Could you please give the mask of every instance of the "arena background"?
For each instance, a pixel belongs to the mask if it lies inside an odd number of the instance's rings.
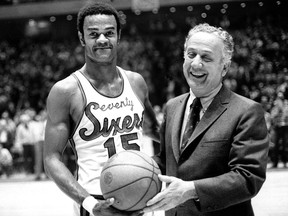
[[[188,90],[182,74],[183,52],[183,47],[185,36],[190,28],[196,24],[203,22],[220,26],[228,30],[233,36],[236,44],[233,62],[224,84],[240,94],[262,103],[266,111],[270,113],[279,97],[280,91],[282,99],[288,99],[288,5],[287,0],[248,0],[244,1],[234,0],[123,0],[105,0],[115,6],[121,13],[123,27],[118,59],[118,64],[124,68],[139,72],[143,75],[149,87],[151,102],[160,116],[162,108],[167,100]],[[37,114],[45,109],[45,103],[48,92],[53,84],[82,66],[84,62],[83,51],[78,40],[76,26],[77,12],[87,2],[84,0],[0,0],[0,114],[8,111],[15,124],[19,124],[19,117],[26,109],[33,109]],[[0,216],[35,215],[51,215],[69,215],[65,210],[69,199],[49,180],[35,182],[33,176],[19,173],[9,178],[0,178]],[[288,173],[283,162],[276,170],[269,162],[266,182],[263,189],[254,201],[256,216],[281,216],[288,215],[288,185],[287,181]],[[67,147],[64,157],[73,172],[73,156]],[[48,202],[44,207],[41,198],[46,202],[53,201],[50,205],[59,210],[59,214],[50,210]],[[271,152],[273,149],[273,127],[271,133]],[[147,152],[153,154],[155,150],[153,145]],[[39,195],[39,191],[45,194],[45,198]],[[55,196],[59,198],[59,202],[52,198]],[[18,199],[22,200],[15,205]],[[283,149],[288,155],[287,149]]]
[[[276,84],[269,81],[277,82],[275,75],[282,73],[287,74],[287,8],[287,1],[278,1],[274,0],[264,1],[231,1],[210,0],[203,1],[195,0],[159,1],[158,8],[145,11],[132,10],[132,0],[115,0],[111,2],[121,11],[123,20],[123,29],[118,61],[120,66],[142,73],[149,85],[151,100],[153,104],[162,106],[168,99],[187,90],[187,86],[183,84],[182,67],[183,40],[189,28],[197,23],[204,22],[222,26],[231,32],[235,39],[236,45],[233,61],[237,64],[233,64],[227,79],[236,92],[246,95],[245,89],[259,91],[259,84]],[[4,5],[0,7],[1,47],[2,52],[0,69],[2,81],[0,81],[1,88],[6,86],[6,92],[1,92],[15,110],[30,106],[38,111],[45,106],[45,99],[53,83],[58,80],[68,75],[83,64],[84,60],[80,55],[82,50],[78,41],[76,25],[77,11],[86,1],[58,1],[2,0],[13,5]],[[8,48],[13,47],[12,53],[5,53],[5,40],[9,43]],[[12,77],[9,75],[10,67],[18,67]],[[51,53],[44,52],[46,44],[51,44]],[[17,86],[7,81],[7,77],[12,80],[19,82]],[[27,73],[19,70],[24,63],[27,68]],[[26,58],[20,57],[32,52],[30,56]],[[270,78],[266,73],[272,73],[274,77]],[[147,4],[154,1],[146,0]],[[30,62],[28,66],[26,60]],[[10,104],[6,102],[4,106]]]

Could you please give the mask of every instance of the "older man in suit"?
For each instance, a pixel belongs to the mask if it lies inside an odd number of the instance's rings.
[[[161,133],[161,149],[159,154],[154,157],[161,168],[163,175],[159,175],[160,180],[167,183],[167,187],[148,202],[144,212],[165,210],[167,216],[187,216],[191,215],[204,216],[254,216],[251,200],[259,191],[265,180],[266,167],[268,156],[268,134],[261,105],[247,98],[241,96],[231,91],[222,84],[223,79],[228,71],[232,56],[234,43],[230,34],[221,28],[214,27],[207,24],[199,24],[189,31],[184,47],[184,56],[183,73],[190,88],[190,92],[170,100],[166,106],[165,115]],[[198,110],[196,122],[191,123],[189,113]],[[196,97],[201,102],[197,109],[193,104],[191,112],[190,106]],[[188,132],[186,132],[186,124],[188,124]]]

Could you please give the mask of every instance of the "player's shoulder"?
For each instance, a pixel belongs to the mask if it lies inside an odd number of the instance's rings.
[[[124,73],[125,73],[130,83],[135,83],[139,84],[143,83],[141,84],[145,83],[145,81],[143,77],[140,73],[124,69],[118,66],[117,67],[118,69]]]
[[[69,93],[74,91],[78,88],[78,84],[76,79],[71,75],[63,79],[58,81],[52,86],[51,91],[52,92],[63,93],[61,94]]]
[[[77,81],[72,75],[69,76],[56,82],[52,87],[49,92],[48,99],[47,97],[47,102],[52,101],[61,101],[64,103],[65,100],[67,102],[76,97],[74,96],[79,94],[78,93],[79,89]]]
[[[123,68],[118,67],[121,72],[126,74],[126,76],[132,89],[134,92],[143,103],[146,99],[148,94],[148,87],[144,79],[141,74],[140,74],[136,72],[131,71],[122,69]]]

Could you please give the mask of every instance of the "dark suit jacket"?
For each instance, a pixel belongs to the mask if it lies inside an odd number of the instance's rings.
[[[254,215],[251,203],[251,198],[257,194],[265,180],[266,167],[268,158],[268,146],[269,140],[263,110],[261,105],[249,99],[236,94],[223,86],[210,105],[201,119],[190,139],[188,145],[180,155],[179,150],[181,129],[185,108],[189,95],[188,93],[172,99],[167,103],[164,115],[164,121],[161,128],[161,149],[159,154],[154,158],[160,166],[163,173],[169,176],[174,176],[189,181],[194,180],[196,191],[199,197],[199,202],[193,200],[189,200],[177,207],[166,212],[166,215],[188,216],[191,215],[247,216]]]

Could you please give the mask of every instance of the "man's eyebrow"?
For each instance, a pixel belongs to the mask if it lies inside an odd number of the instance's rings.
[[[201,50],[200,49],[201,53],[206,54],[213,54],[213,51],[211,50],[207,50],[203,49],[205,50]],[[191,47],[189,48],[188,46],[187,51],[187,52],[192,51],[198,51],[200,50]]]

